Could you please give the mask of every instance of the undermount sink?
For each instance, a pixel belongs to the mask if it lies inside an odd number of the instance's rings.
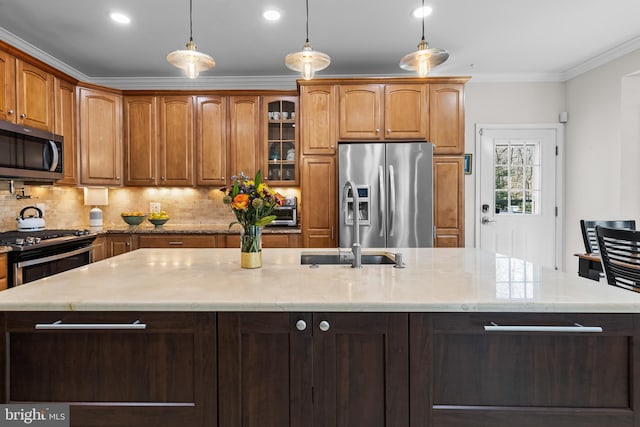
[[[350,252],[342,252],[338,253],[301,253],[301,264],[304,265],[314,264],[319,265],[344,264],[351,264],[353,259],[353,254]],[[363,265],[395,264],[395,255],[387,252],[367,253],[366,252],[362,254],[361,260]]]

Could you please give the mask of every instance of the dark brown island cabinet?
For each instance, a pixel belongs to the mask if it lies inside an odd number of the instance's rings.
[[[523,313],[451,313],[193,312],[3,312],[1,394],[3,403],[38,402],[70,403],[72,427],[343,427],[628,427],[640,425],[639,348],[640,314]],[[586,332],[601,327],[603,332]]]

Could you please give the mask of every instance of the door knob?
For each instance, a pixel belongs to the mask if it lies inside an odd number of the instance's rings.
[[[296,323],[296,329],[300,331],[304,331],[306,329],[307,325],[305,321],[303,320],[298,320]]]
[[[319,329],[324,332],[328,331],[330,329],[330,325],[328,321],[321,321],[319,324]]]

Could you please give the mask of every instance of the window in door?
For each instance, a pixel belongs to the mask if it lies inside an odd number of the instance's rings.
[[[506,140],[496,139],[494,149],[495,163],[494,169],[495,185],[494,192],[495,196],[494,203],[496,214],[536,215],[540,214],[541,186],[541,171],[540,140]]]

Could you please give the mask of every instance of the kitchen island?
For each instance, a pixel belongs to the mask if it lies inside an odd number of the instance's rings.
[[[349,265],[300,265],[300,252],[324,252],[328,250],[265,249],[262,269],[241,270],[238,249],[141,249],[0,293],[0,308],[3,314],[6,373],[3,377],[4,402],[45,401],[72,403],[71,426],[101,426],[405,426],[635,426],[640,422],[640,309],[640,295],[507,257],[473,249],[400,249],[407,268],[376,264],[353,270]]]

